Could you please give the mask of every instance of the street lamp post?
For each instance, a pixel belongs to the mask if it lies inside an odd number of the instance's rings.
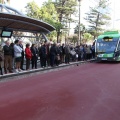
[[[78,45],[82,44],[81,43],[81,36],[80,23],[80,10],[81,4],[81,0],[78,0],[79,4],[79,17],[78,30]]]

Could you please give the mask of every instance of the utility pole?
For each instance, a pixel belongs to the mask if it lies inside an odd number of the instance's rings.
[[[79,17],[78,30],[78,45],[82,44],[81,43],[81,36],[80,23],[80,16],[81,8],[80,10],[81,6],[81,0],[78,0],[79,4]]]

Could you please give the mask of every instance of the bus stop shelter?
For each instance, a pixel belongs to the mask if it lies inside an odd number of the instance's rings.
[[[35,19],[29,17],[18,11],[13,8],[10,7],[3,4],[0,4],[0,30],[5,29],[12,29],[14,31],[28,32],[35,33],[40,33],[44,34],[44,35],[49,33],[54,30],[55,30],[55,28],[49,24],[45,22]]]

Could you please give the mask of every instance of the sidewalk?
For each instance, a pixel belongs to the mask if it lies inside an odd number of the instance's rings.
[[[12,73],[1,75],[0,74],[0,78],[6,78],[16,76],[27,74],[33,73],[36,72],[45,71],[49,70],[56,69],[64,67],[76,65],[83,64],[90,62],[93,62],[95,60],[93,59],[85,61],[71,62],[69,63],[71,64],[64,64],[66,63],[61,64],[58,66],[53,67],[49,67],[41,68],[41,67],[37,69],[32,69],[27,71],[25,70],[21,72],[17,73]]]

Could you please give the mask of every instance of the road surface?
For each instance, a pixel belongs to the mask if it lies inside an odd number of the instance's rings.
[[[11,80],[3,82],[0,82],[0,120],[120,120],[120,64],[112,63],[114,64],[108,63],[89,63],[77,66],[76,66],[57,71],[53,71],[46,73],[40,74],[36,74],[32,76],[24,77],[18,80]]]

